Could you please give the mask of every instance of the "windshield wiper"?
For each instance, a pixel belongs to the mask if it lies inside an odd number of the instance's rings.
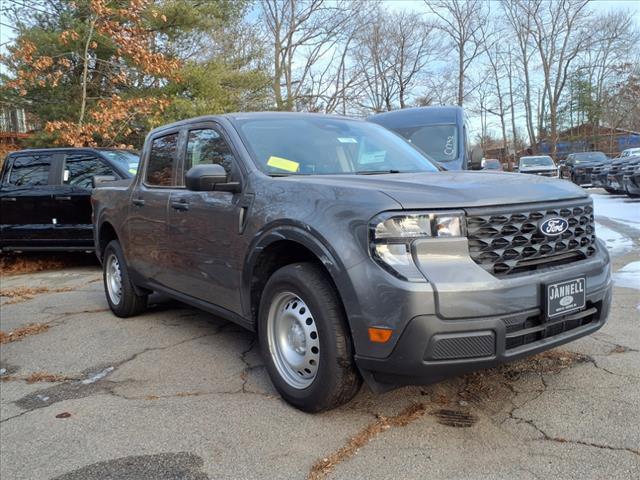
[[[355,173],[358,175],[367,175],[386,174],[395,174],[402,173],[398,170],[394,170],[392,169],[390,170],[368,170],[356,171]]]

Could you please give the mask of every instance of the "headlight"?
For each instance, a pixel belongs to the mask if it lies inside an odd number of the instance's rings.
[[[465,235],[465,229],[464,216],[462,212],[420,212],[409,214],[400,214],[388,213],[382,214],[372,219],[370,226],[370,250],[373,259],[385,269],[402,279],[414,282],[425,282],[424,277],[418,269],[412,257],[411,246],[415,240],[420,239],[439,237],[460,237]]]
[[[582,174],[586,172],[587,171],[583,168],[576,168],[575,171],[576,174]]]

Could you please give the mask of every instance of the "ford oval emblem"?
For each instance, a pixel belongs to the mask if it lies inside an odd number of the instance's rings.
[[[556,236],[561,234],[565,232],[569,227],[568,222],[562,218],[554,217],[546,220],[541,224],[539,228],[542,233],[547,236]]]
[[[564,307],[565,307],[573,303],[574,298],[572,295],[568,295],[564,297],[562,297],[559,301],[560,305]]]

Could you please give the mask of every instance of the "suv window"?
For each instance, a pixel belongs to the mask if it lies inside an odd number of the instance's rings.
[[[198,130],[191,130],[188,137],[184,171],[187,172],[191,167],[203,164],[219,164],[224,167],[228,175],[231,175],[234,158],[233,154],[229,146],[222,136],[215,129],[202,129]]]
[[[88,189],[92,188],[92,178],[97,175],[116,175],[113,169],[100,159],[94,156],[83,154],[77,154],[75,155],[68,155],[65,160],[64,180],[64,184],[73,185]]]
[[[157,186],[170,186],[174,185],[173,176],[174,167],[177,159],[177,151],[178,133],[176,133],[153,139],[146,174],[146,183]]]
[[[11,167],[7,182],[9,185],[20,186],[30,186],[47,185],[52,160],[50,156],[25,156],[15,158]]]

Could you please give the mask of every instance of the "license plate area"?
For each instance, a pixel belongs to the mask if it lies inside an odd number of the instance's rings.
[[[545,315],[547,319],[552,319],[574,312],[584,309],[586,305],[586,277],[581,277],[573,279],[544,285],[544,297]]]

